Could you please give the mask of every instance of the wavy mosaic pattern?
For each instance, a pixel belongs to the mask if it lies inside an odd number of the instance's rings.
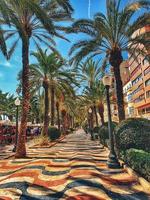
[[[111,170],[107,168],[106,163],[108,152],[100,147],[99,142],[91,141],[88,136],[81,132],[74,133],[76,134],[69,135],[55,146],[51,148],[41,148],[29,149],[28,158],[26,159],[4,160],[0,161],[0,200],[77,200],[112,200],[110,199],[119,200],[146,200],[150,199],[149,195],[142,192],[142,188],[137,181],[124,170]]]

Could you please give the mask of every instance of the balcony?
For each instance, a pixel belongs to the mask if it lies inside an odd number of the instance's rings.
[[[146,97],[146,104],[149,104],[150,102],[150,95],[147,99]]]
[[[131,73],[131,81],[132,81],[138,77],[142,72],[142,70],[140,69],[133,74],[133,76]]]
[[[143,76],[143,78],[144,82],[150,78],[150,74],[146,74],[146,76]]]
[[[150,85],[149,85],[145,87],[145,92],[149,91],[150,89]]]
[[[142,100],[138,102],[134,102],[134,107],[137,108],[144,106],[146,103],[145,99]]]
[[[144,94],[144,89],[140,89],[137,93],[132,96],[132,100],[134,100],[143,94]]]
[[[138,68],[140,64],[141,67],[141,64],[135,62],[131,65],[130,70],[130,74],[132,74],[135,69],[136,71],[136,68]]]
[[[132,86],[132,91],[134,91],[136,89],[143,83],[143,81],[142,77],[139,81]]]
[[[148,65],[150,68],[150,65],[148,64],[146,64],[142,66],[142,71],[143,71],[148,68]]]

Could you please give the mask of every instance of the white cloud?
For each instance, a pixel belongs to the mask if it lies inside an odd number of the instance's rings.
[[[88,5],[88,18],[92,17],[90,16],[91,14],[91,0],[89,0]]]
[[[6,67],[12,67],[11,63],[7,61],[5,61],[3,65]]]
[[[11,68],[12,66],[12,64],[10,62],[6,61],[2,62],[0,62],[0,65],[6,67]]]

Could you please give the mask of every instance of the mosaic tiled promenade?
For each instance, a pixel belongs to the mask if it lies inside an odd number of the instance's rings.
[[[55,146],[51,148],[32,148],[28,150],[28,159],[4,160],[0,160],[0,200],[65,200],[112,200],[146,200],[150,199],[149,195],[144,193],[142,188],[134,177],[130,176],[125,170],[109,170],[106,165],[106,161],[108,152],[101,148],[98,142],[91,141],[89,137],[80,131],[74,134],[69,135]]]

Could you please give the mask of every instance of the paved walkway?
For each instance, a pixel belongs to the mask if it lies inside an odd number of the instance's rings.
[[[111,170],[107,168],[106,163],[108,152],[100,147],[99,142],[91,141],[88,136],[81,131],[79,131],[74,134],[69,135],[55,146],[51,148],[30,148],[28,151],[28,158],[24,159],[6,160],[0,160],[0,200],[112,200],[146,200],[150,199],[150,196],[144,193],[142,188],[134,177],[130,176],[125,170]]]
[[[12,151],[14,147],[14,142],[13,144],[5,145],[0,144],[0,160],[6,159],[11,157],[15,155],[16,154]],[[29,148],[35,144],[34,139],[32,138],[28,138],[28,141],[26,143],[27,149],[29,146]]]

